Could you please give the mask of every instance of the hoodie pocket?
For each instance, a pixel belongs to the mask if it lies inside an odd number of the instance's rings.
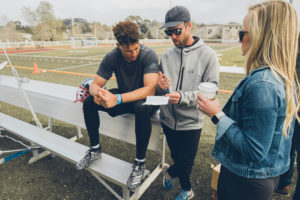
[[[178,125],[190,125],[198,122],[198,117],[199,113],[198,109],[195,108],[197,107],[188,107],[184,105],[180,105],[176,106],[177,119]]]
[[[203,76],[197,73],[193,70],[187,70],[187,71],[183,77],[182,89],[186,91],[190,91],[197,90],[199,84],[200,84],[202,77]]]

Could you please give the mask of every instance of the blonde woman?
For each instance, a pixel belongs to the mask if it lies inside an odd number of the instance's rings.
[[[208,115],[217,126],[217,135],[212,154],[222,165],[218,185],[218,200],[267,200],[271,198],[272,193],[277,187],[280,175],[289,170],[289,157],[295,117],[299,108],[299,94],[296,94],[296,89],[299,85],[295,70],[297,50],[298,34],[299,33],[297,15],[294,9],[289,3],[279,0],[273,0],[251,6],[243,22],[243,28],[240,34],[243,55],[247,56],[246,70],[248,74],[238,85],[222,111],[219,104],[218,100],[209,100],[200,94],[196,97],[199,109]]]

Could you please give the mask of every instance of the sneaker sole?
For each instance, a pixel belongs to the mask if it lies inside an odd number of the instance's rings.
[[[192,199],[194,197],[194,193],[192,193],[191,196],[188,197],[188,200]]]
[[[94,159],[90,160],[92,162],[90,164],[94,161],[102,158],[102,153],[100,156]]]
[[[290,192],[289,194],[279,193],[281,192],[274,191],[273,194],[282,195],[280,196],[290,197],[291,196]]]
[[[192,199],[194,196],[194,192],[192,192],[192,194],[186,199],[188,200]],[[177,200],[177,197],[176,198]]]
[[[162,168],[163,174],[164,174],[163,181],[163,185],[164,189],[169,190],[173,189],[171,188],[173,187],[169,188],[166,188],[164,183],[165,177],[165,172],[170,166],[166,163],[165,163]]]
[[[150,175],[150,171],[146,169],[145,169],[142,179],[141,183],[136,187],[134,188],[129,188],[127,185],[127,189],[133,192],[139,187],[143,184],[144,180]]]
[[[101,154],[98,158],[91,160],[90,161],[86,167],[78,168],[77,167],[78,162],[77,164],[76,162],[76,169],[78,170],[82,170],[88,168],[94,161],[102,158],[102,152]]]

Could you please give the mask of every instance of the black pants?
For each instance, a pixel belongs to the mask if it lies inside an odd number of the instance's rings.
[[[183,190],[191,190],[190,176],[192,169],[197,152],[201,131],[202,129],[183,131],[175,131],[166,126],[167,125],[162,124],[162,127],[167,140],[168,145],[171,152],[171,156],[174,162],[174,163],[168,170],[168,174],[173,178],[178,177]]]
[[[272,195],[273,191],[277,189],[279,181],[279,176],[270,178],[260,179],[254,179],[242,177],[235,174],[230,171],[221,165],[221,169],[218,182],[218,199],[221,200],[270,200]]]
[[[299,200],[300,198],[300,125],[296,120],[294,131],[293,141],[297,152],[297,166],[298,176],[296,186],[295,192],[293,198],[293,200]]]
[[[104,111],[108,113],[109,115],[113,117],[127,113],[131,113],[135,115],[135,123],[136,145],[136,158],[140,159],[144,159],[149,141],[151,133],[152,127],[151,120],[151,116],[158,107],[142,105],[142,104],[146,100],[142,100],[128,103],[123,103],[115,106],[115,107],[107,109],[102,106],[95,104],[93,96],[88,96],[85,100],[83,104],[84,117],[86,126],[89,136],[91,146],[95,146],[95,145],[99,144],[99,129],[100,123],[98,110]],[[113,89],[109,91],[115,94],[119,93],[117,89]]]
[[[296,158],[296,146],[295,146],[297,142],[295,137],[296,137],[294,133],[292,140],[292,142],[290,154],[290,165],[289,170],[280,176],[280,179],[278,187],[279,190],[283,190],[285,187],[290,185],[291,183],[292,185],[292,179],[294,171],[294,165]],[[300,143],[299,141],[298,143]]]

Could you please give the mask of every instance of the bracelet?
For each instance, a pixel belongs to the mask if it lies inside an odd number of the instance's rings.
[[[223,111],[220,112],[215,114],[219,121],[225,114]]]
[[[225,117],[225,113],[221,111],[221,112],[215,114],[211,119],[212,123],[213,122],[216,126],[217,124],[224,115]]]
[[[116,94],[117,98],[117,105],[121,104],[122,102],[122,98],[121,94]]]

